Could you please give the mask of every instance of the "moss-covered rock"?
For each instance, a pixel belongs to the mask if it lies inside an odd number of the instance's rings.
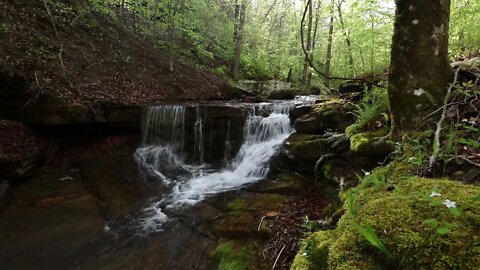
[[[293,133],[287,140],[285,146],[285,150],[291,155],[297,158],[304,159],[317,159],[324,154],[329,152],[330,148],[330,143],[327,138],[317,135],[311,135],[299,133]]]
[[[320,170],[316,173],[318,173],[317,177],[330,183],[335,183],[337,187],[343,190],[356,186],[358,183],[358,175],[363,176],[365,171],[370,171],[375,164],[373,160],[365,157],[354,155],[349,155],[347,156],[341,156],[330,159],[325,160],[321,166]]]
[[[352,113],[354,106],[342,100],[331,100],[326,102],[320,103],[315,105],[312,112],[300,118],[295,121],[295,129],[299,132],[307,134],[321,134],[327,130],[344,132],[345,128],[352,124],[354,120],[354,116]]]
[[[386,129],[382,129],[375,132],[359,133],[354,135],[350,137],[350,149],[352,152],[362,156],[386,156],[393,152],[395,145],[384,136],[388,132]]]
[[[299,133],[294,133],[286,141],[284,149],[289,157],[290,161],[294,166],[295,170],[301,173],[313,174],[314,170],[315,164],[318,159],[322,156],[331,152],[331,143],[327,138],[317,135],[310,135]]]
[[[305,241],[291,269],[477,269],[480,264],[480,239],[478,223],[480,225],[480,203],[477,198],[480,193],[480,187],[461,184],[450,180],[430,179],[412,177],[395,183],[393,191],[379,190],[375,187],[364,185],[357,189],[353,206],[348,209],[334,230],[315,233]],[[365,227],[371,227],[377,236],[384,244],[392,256],[388,256],[375,249],[358,231],[355,224]],[[447,199],[456,203],[456,208],[448,208],[443,204]],[[430,197],[433,191],[442,195]],[[385,173],[385,171],[377,171],[375,173]]]
[[[269,181],[264,181],[258,185],[251,188],[251,190],[258,193],[265,193],[287,195],[295,195],[301,193],[304,187],[304,185],[308,183],[307,179],[296,173],[288,171],[284,171],[279,174],[275,180]]]
[[[243,249],[238,249],[233,241],[223,243],[217,246],[215,250],[215,256],[220,260],[218,267],[219,270],[239,270],[248,269],[249,263],[249,256],[247,251]]]
[[[279,211],[281,205],[289,198],[278,194],[261,194],[259,195],[244,197],[239,197],[228,203],[225,209],[227,212],[223,215],[215,222],[213,230],[216,235],[232,238],[237,238],[260,237],[268,236],[271,232],[267,222],[265,221],[260,224],[262,217],[269,212],[275,211]],[[261,225],[259,229],[259,224]]]

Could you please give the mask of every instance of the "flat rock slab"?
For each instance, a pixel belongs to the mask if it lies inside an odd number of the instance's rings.
[[[64,172],[52,175],[37,177],[12,189],[12,197],[10,205],[0,215],[0,264],[3,269],[64,269],[75,266],[78,260],[78,254],[87,251],[93,239],[103,232],[104,221],[98,210],[94,199],[83,186],[82,182],[74,172]]]

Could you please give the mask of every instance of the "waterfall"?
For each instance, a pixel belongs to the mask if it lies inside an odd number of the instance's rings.
[[[148,107],[145,112],[142,125],[143,143],[145,145],[155,145],[168,146],[178,151],[183,151],[185,131],[185,107],[183,106],[163,105],[165,106],[158,106]]]
[[[161,211],[194,204],[211,195],[227,191],[265,178],[269,171],[269,163],[284,141],[294,131],[290,124],[289,111],[294,107],[293,103],[264,103],[254,105],[245,105],[248,114],[243,123],[243,141],[236,154],[229,158],[231,147],[231,120],[226,120],[223,130],[225,141],[213,141],[212,136],[207,139],[206,131],[213,132],[213,126],[208,123],[207,111],[197,105],[194,112],[195,120],[191,129],[194,136],[193,157],[201,163],[187,163],[185,156],[188,137],[185,133],[189,127],[186,121],[186,108],[181,106],[162,105],[148,108],[143,121],[143,145],[136,151],[135,156],[141,165],[161,180],[169,188],[169,192],[144,211],[154,214],[150,217],[142,220],[151,228],[157,223],[165,221],[165,214]],[[208,164],[204,164],[206,148],[220,147],[224,147],[223,168],[213,170]]]

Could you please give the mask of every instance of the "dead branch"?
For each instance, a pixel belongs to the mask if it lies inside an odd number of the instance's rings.
[[[447,107],[446,104],[448,104],[448,100],[452,91],[452,90],[458,79],[458,76],[460,69],[455,70],[455,74],[453,82],[448,88],[447,93],[444,100],[441,117],[440,118],[436,125],[436,129],[434,139],[433,153],[430,157],[429,161],[429,165],[431,168],[436,161],[440,147],[440,135],[442,128],[442,124],[446,116]]]

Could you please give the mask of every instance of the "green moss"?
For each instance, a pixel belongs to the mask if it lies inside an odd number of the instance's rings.
[[[350,150],[355,153],[358,153],[364,156],[381,155],[386,155],[390,153],[394,150],[394,146],[392,142],[388,141],[385,137],[386,134],[388,134],[388,129],[384,128],[385,129],[380,129],[374,132],[363,133],[359,133],[354,135],[350,137]]]
[[[302,256],[302,250],[305,254],[305,242],[295,261],[295,269],[393,269],[461,269],[475,269],[480,263],[480,239],[478,225],[480,221],[480,202],[473,200],[480,192],[480,187],[461,184],[450,180],[430,179],[411,177],[395,184],[395,188],[392,192],[384,191],[379,192],[373,187],[358,187],[354,206],[358,209],[356,217],[348,209],[340,220],[335,230],[316,233],[308,239],[316,244],[312,256]],[[366,239],[358,233],[354,226],[355,222],[365,227],[370,225],[392,254],[392,258],[388,258],[370,245]],[[454,225],[448,234],[439,234],[435,226],[426,224],[424,221],[434,219],[442,224],[447,222]],[[455,201],[461,213],[459,216],[454,215],[441,202],[447,199]],[[429,195],[433,190],[443,195],[433,198],[440,203],[432,205]],[[385,171],[379,170],[373,173],[385,173]]]
[[[298,157],[309,159],[318,159],[318,157],[322,156],[322,153],[328,153],[330,149],[330,144],[327,139],[321,136],[317,135],[310,135],[299,133],[294,133],[287,139],[286,146],[286,150],[291,154]]]
[[[235,242],[231,241],[218,245],[215,251],[216,257],[220,260],[218,268],[220,270],[239,270],[248,269],[249,262],[249,258],[248,254],[245,250],[237,248],[234,243]]]
[[[227,205],[227,209],[231,211],[235,211],[240,210],[240,209],[245,208],[246,204],[246,199],[242,198],[239,197],[234,200]]]
[[[328,269],[328,264],[327,264],[329,252],[329,247],[332,243],[334,239],[332,231],[321,231],[313,234],[303,241],[301,248],[296,257],[292,265],[291,270],[319,270]]]

